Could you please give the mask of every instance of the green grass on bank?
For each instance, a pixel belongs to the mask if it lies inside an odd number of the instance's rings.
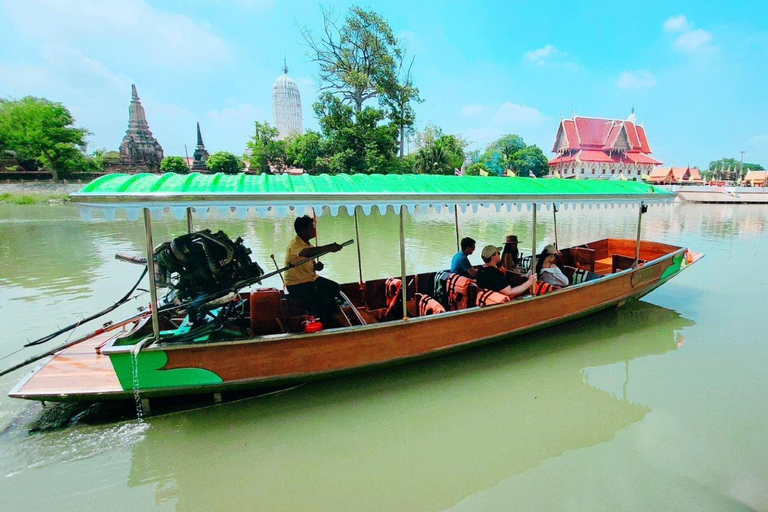
[[[64,202],[69,200],[69,194],[39,194],[17,193],[0,193],[0,203],[8,203],[12,204],[23,205],[47,203],[51,201]]]

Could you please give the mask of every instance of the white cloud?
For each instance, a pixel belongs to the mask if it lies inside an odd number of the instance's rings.
[[[668,18],[663,25],[665,32],[681,32],[690,30],[691,26],[687,19],[685,15],[679,15]]]
[[[500,124],[539,124],[546,118],[537,108],[512,103],[507,101],[499,108],[494,117],[495,121]]]
[[[4,5],[11,18],[29,41],[68,46],[89,57],[115,60],[136,65],[151,64],[162,68],[189,69],[191,56],[196,56],[208,66],[231,61],[231,55],[227,46],[207,25],[195,22],[186,15],[157,10],[143,0],[123,0],[119,2],[104,2],[97,0],[7,0]]]
[[[679,33],[672,43],[672,47],[677,51],[690,53],[699,52],[708,52],[716,49],[709,44],[713,37],[711,32],[701,29],[694,29],[692,23],[688,21],[684,15],[679,15],[668,18],[663,25],[664,30],[669,33]]]
[[[658,82],[655,76],[648,70],[641,69],[634,71],[623,71],[617,80],[617,85],[620,89],[624,89],[632,91],[636,91],[644,89],[648,89],[654,87]]]
[[[707,48],[708,44],[712,39],[712,33],[702,29],[697,29],[685,33],[679,36],[672,44],[673,48],[678,51],[693,52],[702,49]]]
[[[544,45],[544,47],[531,51],[525,53],[525,58],[531,61],[540,66],[546,65],[548,58],[556,55],[560,52],[557,48],[550,44]]]
[[[484,106],[479,104],[468,104],[462,108],[461,114],[465,117],[471,117],[479,114],[484,111]]]
[[[553,136],[552,120],[543,114],[534,107],[517,104],[508,101],[497,107],[478,105],[466,105],[465,111],[469,106],[471,111],[476,107],[481,108],[483,112],[492,114],[475,118],[484,120],[483,124],[471,126],[465,129],[461,133],[470,143],[473,148],[482,149],[495,140],[505,134],[514,133],[522,136],[527,144],[536,144],[543,148],[550,143],[549,139]]]

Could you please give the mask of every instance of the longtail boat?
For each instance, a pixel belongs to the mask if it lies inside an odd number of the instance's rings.
[[[405,175],[299,176],[277,175],[192,175],[106,175],[71,196],[86,220],[99,210],[109,221],[122,209],[131,221],[143,217],[146,231],[146,265],[150,280],[151,310],[94,332],[49,354],[47,361],[23,378],[9,393],[11,397],[45,401],[87,401],[163,397],[281,386],[413,361],[508,338],[621,305],[644,296],[702,257],[685,248],[641,239],[642,219],[649,206],[671,205],[676,195],[640,182]],[[259,284],[265,275],[242,280],[196,302],[211,301],[205,310],[215,328],[197,330],[190,322],[191,303],[158,296],[158,253],[152,241],[151,219],[169,212],[187,221],[191,235],[193,213],[203,220],[211,209],[243,216],[252,209],[267,222],[275,222],[273,211],[282,218],[312,210],[337,215],[343,210],[353,219],[359,240],[358,215],[369,215],[374,207],[384,214],[389,209],[399,214],[401,271],[399,295],[387,297],[386,279],[363,280],[361,264],[359,282],[341,284],[344,300],[336,311],[342,326],[309,333],[302,328],[304,312],[288,294],[275,290],[248,290],[246,285]],[[457,219],[458,246],[458,212],[481,207],[496,207],[496,212],[530,210],[534,225],[531,268],[536,266],[536,214],[549,209],[555,216],[560,209],[638,207],[637,236],[633,239],[601,239],[561,250],[563,268],[572,274],[572,285],[542,294],[535,291],[500,304],[480,306],[482,291],[469,282],[462,305],[434,314],[421,312],[414,301],[435,294],[435,272],[407,274],[403,218],[408,212],[449,209]],[[510,285],[525,277],[508,271]]]

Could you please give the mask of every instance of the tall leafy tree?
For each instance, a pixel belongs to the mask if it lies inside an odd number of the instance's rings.
[[[50,101],[46,99],[28,96],[20,100],[0,100],[0,151],[13,151],[23,168],[32,170],[41,165],[56,172],[61,176],[77,171],[93,170],[94,164],[84,153],[88,131],[74,126],[75,120],[67,108],[60,103]]]
[[[305,27],[300,30],[310,50],[310,56],[320,67],[319,79],[321,92],[328,92],[339,98],[344,103],[352,106],[355,113],[362,112],[365,101],[377,98],[381,107],[387,112],[387,117],[398,127],[399,155],[404,157],[404,141],[406,133],[412,128],[415,116],[410,102],[421,101],[418,88],[413,84],[412,77],[413,58],[405,67],[405,48],[394,34],[388,22],[376,12],[353,5],[348,12],[343,24],[339,24],[333,12],[328,9],[322,9],[323,21],[323,35],[318,39]]]

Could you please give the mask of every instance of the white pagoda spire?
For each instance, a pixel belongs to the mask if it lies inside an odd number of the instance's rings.
[[[284,64],[283,68],[284,74],[277,79],[273,87],[273,98],[272,103],[274,124],[279,133],[279,139],[283,140],[290,135],[297,134],[303,134],[303,115],[300,95],[297,83],[287,76],[288,70],[287,63],[284,59]]]

